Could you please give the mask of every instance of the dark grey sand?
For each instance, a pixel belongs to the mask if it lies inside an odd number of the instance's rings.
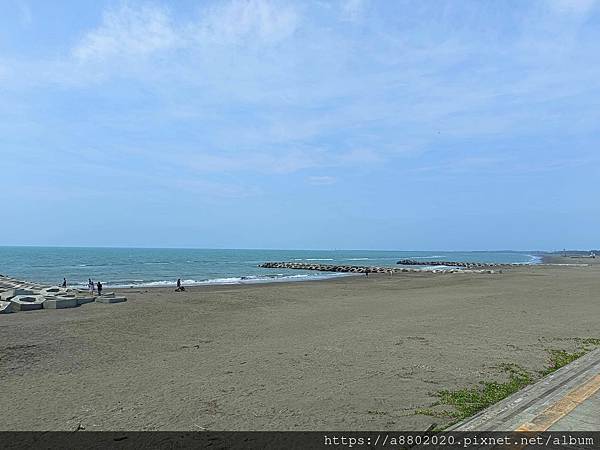
[[[411,274],[345,278],[325,281],[243,286],[199,287],[178,294],[169,289],[127,290],[127,304],[91,304],[68,310],[46,310],[0,316],[0,430],[74,430],[80,424],[87,430],[316,430],[424,429],[441,419],[412,414],[416,408],[428,407],[435,399],[433,393],[441,389],[474,386],[483,380],[501,379],[500,363],[517,363],[532,371],[542,369],[547,361],[546,348],[574,348],[574,338],[600,337],[600,264],[585,267],[560,266],[510,268],[499,274]],[[588,263],[596,261],[557,258],[553,262]]]

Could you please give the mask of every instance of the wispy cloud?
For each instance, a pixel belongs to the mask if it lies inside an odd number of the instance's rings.
[[[253,152],[242,154],[211,154],[199,152],[193,152],[186,155],[184,164],[198,172],[244,172],[284,174],[290,173],[309,168],[319,166],[319,161],[314,155],[307,151],[297,150],[287,150],[279,153]]]
[[[235,0],[219,5],[208,10],[206,16],[197,23],[192,25],[190,29],[198,32],[198,38],[211,40],[221,43],[235,44],[244,43],[257,39],[264,43],[275,43],[292,35],[298,27],[299,15],[291,4],[266,0]]]
[[[147,6],[135,7],[125,4],[116,9],[110,9],[104,13],[101,25],[96,29],[87,33],[73,50],[74,57],[80,62],[103,60],[113,57],[122,57],[143,56],[156,51],[170,49],[183,44],[181,38],[175,30],[167,10],[157,6]]]
[[[308,183],[312,185],[318,186],[322,186],[331,185],[337,182],[337,178],[332,176],[309,176],[307,179]]]
[[[463,5],[455,2],[427,2],[376,4],[354,0],[323,5],[311,2],[304,5],[284,0],[233,0],[201,3],[192,14],[177,14],[173,4],[119,3],[106,10],[96,25],[81,33],[63,58],[8,61],[0,69],[6,91],[26,92],[32,87],[53,85],[74,97],[91,86],[121,104],[131,97],[131,105],[121,108],[92,108],[90,120],[113,136],[134,135],[148,157],[160,159],[160,145],[139,137],[176,125],[178,145],[169,142],[169,158],[202,173],[217,171],[286,174],[318,168],[360,168],[366,165],[381,166],[405,155],[445,153],[449,141],[545,133],[564,125],[569,112],[563,107],[600,86],[600,67],[587,57],[599,49],[594,40],[579,38],[585,20],[566,20],[563,15],[592,16],[598,7],[592,0],[539,2],[524,8],[519,15],[502,16],[501,8],[486,4]],[[593,129],[593,112],[580,105],[578,119],[567,124],[581,131]],[[477,157],[482,146],[473,145],[470,151]],[[359,25],[355,19],[369,19]]]
[[[21,23],[26,28],[30,26],[33,22],[33,16],[31,8],[29,4],[25,0],[21,0],[17,2],[17,5],[20,13],[20,17]]]
[[[292,35],[297,27],[298,15],[290,5],[270,0],[231,0],[218,5],[201,9],[198,18],[184,22],[174,20],[171,12],[165,7],[154,5],[133,6],[129,4],[123,4],[104,13],[101,24],[95,29],[88,32],[73,49],[73,54],[78,61],[102,61],[112,57],[143,57],[155,52],[182,49],[190,51],[198,50],[207,45],[251,45],[255,42],[266,44],[273,44]]]
[[[598,0],[550,0],[549,3],[552,8],[557,12],[561,14],[569,13],[579,15],[585,15],[591,12],[594,8],[598,6]]]

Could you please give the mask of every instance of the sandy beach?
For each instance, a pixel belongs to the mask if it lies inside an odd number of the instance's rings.
[[[542,370],[548,361],[547,349],[574,349],[578,338],[600,338],[600,266],[597,259],[556,257],[551,262],[589,266],[527,266],[510,268],[494,274],[407,274],[347,277],[323,281],[236,286],[193,287],[182,293],[160,288],[124,290],[129,301],[117,305],[89,304],[74,309],[37,311],[0,316],[0,429],[8,430],[199,430],[423,430],[441,419],[414,413],[417,409],[430,407],[438,390],[476,386],[480,381],[503,378],[499,365],[513,362],[531,371]]]

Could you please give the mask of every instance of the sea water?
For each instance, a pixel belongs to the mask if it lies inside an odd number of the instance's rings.
[[[89,278],[95,281],[101,281],[106,287],[137,287],[174,286],[179,277],[185,285],[222,284],[239,284],[265,282],[310,280],[348,275],[338,273],[283,269],[268,269],[256,267],[261,263],[269,261],[289,261],[343,265],[378,266],[396,267],[396,262],[401,259],[411,259],[427,261],[451,261],[529,264],[539,262],[538,258],[526,252],[461,252],[342,250],[280,250],[184,249],[112,248],[0,247],[0,274],[19,279],[59,285],[65,277],[70,285],[85,287]]]

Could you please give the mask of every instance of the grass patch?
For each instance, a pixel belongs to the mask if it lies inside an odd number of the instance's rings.
[[[589,345],[596,346],[600,346],[600,339],[596,338],[586,338],[581,340],[581,344],[585,346]]]
[[[417,409],[414,414],[426,415],[451,421],[442,427],[437,427],[436,431],[442,430],[469,417],[517,392],[536,381],[538,377],[533,375],[523,368],[515,364],[505,364],[499,367],[508,375],[508,381],[502,382],[497,381],[481,382],[479,387],[451,390],[442,390],[435,394],[440,399],[429,408]],[[548,367],[536,373],[542,377],[552,373],[579,358],[594,348],[600,346],[600,339],[594,338],[570,338],[577,343],[578,348],[572,352],[564,350],[548,349],[549,357]],[[439,406],[453,406],[453,411],[432,408]]]
[[[549,366],[545,369],[539,372],[543,377],[550,374],[570,363],[587,353],[588,349],[585,349],[573,352],[568,352],[564,350],[560,350],[552,349],[548,350],[550,354]]]
[[[490,382],[483,382],[481,387],[475,388],[468,388],[456,390],[445,390],[441,391],[437,394],[442,404],[453,406],[456,411],[454,418],[459,421],[471,416],[505,398],[532,383],[533,379],[529,373],[515,365],[507,365],[503,367],[509,376],[509,380],[505,382],[492,381]]]

